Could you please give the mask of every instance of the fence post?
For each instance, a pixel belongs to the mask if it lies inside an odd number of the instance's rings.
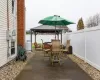
[[[30,30],[31,34],[30,34],[31,46],[31,52],[32,50],[32,30]]]
[[[84,33],[85,45],[85,58],[84,62],[86,63],[86,28],[84,29]]]

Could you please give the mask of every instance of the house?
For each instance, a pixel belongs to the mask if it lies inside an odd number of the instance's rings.
[[[21,46],[25,47],[25,0],[17,0],[17,32],[18,30],[17,37],[17,44],[19,45],[23,45]]]
[[[7,63],[8,62],[16,57],[17,51],[17,14],[16,16],[17,12],[17,0],[0,0],[0,67]]]

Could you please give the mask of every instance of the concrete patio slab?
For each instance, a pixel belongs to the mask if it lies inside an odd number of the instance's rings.
[[[60,65],[56,63],[55,64],[54,66],[51,65],[49,60],[48,58],[44,58],[43,53],[42,51],[38,51],[34,52],[36,53],[35,55],[29,62],[23,70],[16,78],[15,80],[94,80],[86,73],[75,63],[70,59],[69,58],[65,59],[64,60],[62,65]]]

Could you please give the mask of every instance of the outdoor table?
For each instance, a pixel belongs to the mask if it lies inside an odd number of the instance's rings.
[[[52,49],[52,43],[49,43],[49,44],[51,47],[50,53],[50,57],[49,57],[52,64],[52,66],[54,62],[56,62],[60,64],[60,57],[62,53],[62,49],[61,51],[62,47],[62,44],[60,44],[61,48],[60,46],[61,49],[57,50],[59,49],[56,50],[56,48],[53,52]]]
[[[62,48],[63,44],[60,44],[61,48],[59,51],[54,50],[56,51],[52,51],[52,43],[47,43],[45,44],[50,45],[49,49],[45,49],[44,52],[45,50],[44,57],[49,57],[50,61],[53,62],[51,61],[56,62],[60,63],[60,57],[62,54]],[[53,63],[52,64],[53,66]]]

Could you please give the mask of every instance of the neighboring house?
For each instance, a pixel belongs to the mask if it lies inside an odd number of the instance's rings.
[[[17,32],[17,14],[16,16],[17,12],[17,0],[0,0],[0,67],[7,63],[8,62],[16,57],[17,51],[17,34],[16,36]]]
[[[17,44],[19,45],[23,45],[21,46],[25,47],[25,0],[17,0],[17,32],[18,30],[17,37]]]

